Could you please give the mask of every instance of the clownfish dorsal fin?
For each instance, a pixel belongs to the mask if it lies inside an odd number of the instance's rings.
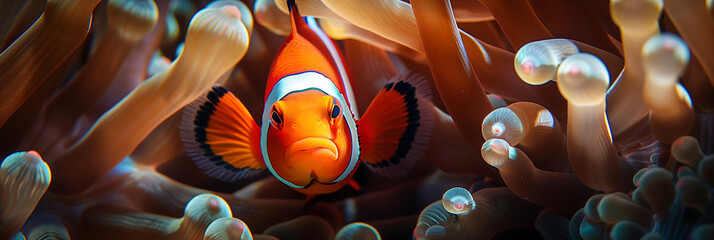
[[[297,7],[293,1],[288,1],[290,8],[289,10],[291,21],[292,30],[279,50],[278,53],[273,61],[266,85],[265,100],[272,90],[276,83],[287,76],[294,75],[310,71],[320,73],[332,81],[338,89],[342,92],[344,88],[338,68],[331,55],[328,49],[317,34],[310,28],[300,14]]]
[[[294,0],[287,0],[287,4],[289,13],[291,19],[292,33],[295,34],[299,33],[298,28],[301,24],[304,26],[306,25],[300,14],[296,4]]]
[[[231,92],[216,83],[209,91],[184,108],[180,128],[180,135],[187,153],[194,161],[197,166],[208,176],[226,182],[231,182],[256,176],[266,169],[260,150],[259,135],[260,129],[244,105]]]
[[[316,39],[310,35],[315,35],[309,27],[304,19],[299,12],[298,7],[293,0],[288,0],[287,3],[291,20],[292,34],[296,34],[306,38],[314,43],[320,42],[318,38]]]
[[[390,177],[396,177],[406,174],[416,161],[422,157],[428,145],[430,135],[434,127],[436,114],[431,99],[431,94],[429,86],[424,77],[415,73],[402,73],[391,79],[374,99],[358,122],[358,131],[360,135],[361,157],[362,162],[372,170],[382,175]]]
[[[290,12],[292,28],[292,34],[298,34],[315,43],[325,56],[332,59],[331,65],[334,70],[340,75],[341,83],[344,87],[345,94],[351,110],[354,116],[358,118],[358,112],[353,102],[356,102],[348,77],[347,71],[343,63],[344,61],[340,52],[332,41],[322,29],[317,24],[315,18],[310,16],[303,18],[300,14],[294,0],[288,0],[287,5]]]

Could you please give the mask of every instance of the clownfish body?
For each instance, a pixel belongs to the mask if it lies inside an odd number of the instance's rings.
[[[424,153],[433,124],[434,114],[428,87],[424,79],[414,74],[398,75],[381,90],[359,121],[354,120],[356,112],[351,106],[353,99],[347,75],[336,47],[312,21],[309,25],[301,16],[293,2],[289,0],[292,30],[274,60],[268,78],[260,127],[256,123],[240,100],[218,84],[185,108],[181,129],[181,136],[187,152],[205,173],[217,179],[230,182],[250,177],[267,170],[280,181],[298,191],[307,194],[323,194],[335,192],[347,184],[357,187],[351,178],[361,161],[378,173],[389,176],[398,176],[406,173],[413,163]]]

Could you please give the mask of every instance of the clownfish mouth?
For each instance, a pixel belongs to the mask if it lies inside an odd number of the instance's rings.
[[[299,150],[302,151],[315,151],[323,149],[329,150],[328,148],[323,146],[318,146],[320,147],[314,147],[314,148]]]
[[[290,167],[296,167],[305,164],[310,165],[314,165],[317,163],[327,163],[336,161],[338,159],[339,155],[337,147],[333,141],[327,138],[313,137],[299,140],[294,142],[287,147],[285,151],[286,165]]]
[[[332,182],[323,182],[319,180],[319,178],[315,172],[313,171],[310,175],[310,182],[303,188],[308,188],[314,184],[314,183],[318,183],[324,185],[328,185],[335,184]]]

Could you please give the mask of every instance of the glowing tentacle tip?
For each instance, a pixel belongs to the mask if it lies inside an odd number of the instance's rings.
[[[511,154],[515,154],[516,152],[504,139],[493,138],[486,141],[482,146],[481,150],[481,154],[484,160],[490,165],[494,167],[498,167],[505,163],[506,160],[510,158],[515,160],[515,156],[511,156]]]
[[[382,240],[380,233],[372,226],[366,223],[360,222],[354,222],[344,226],[339,230],[335,236],[334,240]]]
[[[237,8],[239,14],[234,18],[239,18],[246,28],[249,34],[251,34],[253,29],[254,23],[251,11],[245,4],[240,1],[236,0],[216,0],[207,5],[207,8],[223,8],[228,6],[232,6]],[[236,14],[233,12],[226,12],[227,15]],[[224,11],[234,11],[232,10],[228,10],[224,9]]]
[[[503,139],[511,145],[516,145],[522,141],[524,137],[524,129],[521,120],[513,110],[504,107],[496,109],[487,115],[482,124],[482,134],[485,140],[496,138]]]
[[[472,194],[467,190],[463,188],[459,187],[454,187],[445,192],[442,198],[442,204],[445,210],[453,214],[465,215],[476,208],[475,203]]]
[[[518,50],[514,59],[514,67],[519,77],[525,82],[532,85],[539,85],[544,84],[551,80],[555,80],[558,67],[564,59],[571,55],[575,54],[579,52],[577,46],[568,40],[564,39],[549,39],[539,41],[531,42],[525,45]]]
[[[223,6],[221,9],[226,15],[237,19],[240,19],[241,15],[239,10],[237,7],[233,6]]]
[[[51,173],[48,166],[36,151],[31,151],[27,152],[17,152],[10,155],[5,158],[0,165],[0,218],[4,224],[0,224],[0,236],[11,236],[10,234],[16,232],[25,222],[36,206],[40,199],[44,194],[49,186],[51,179]]]
[[[239,219],[233,218],[219,218],[212,222],[208,227],[205,232],[203,239],[206,240],[248,240],[252,239],[252,235],[249,229],[244,222]]]
[[[244,56],[247,50],[249,38],[246,28],[238,18],[239,15],[237,7],[228,5],[218,8],[205,8],[194,15],[189,25],[182,55],[205,55],[210,55],[214,60],[214,62],[201,64],[208,65],[208,70],[215,67],[232,66]],[[220,69],[221,73],[226,69]],[[197,63],[197,67],[201,65]]]
[[[677,80],[679,75],[683,73],[690,58],[690,52],[686,44],[681,38],[676,35],[668,33],[652,36],[643,46],[642,52],[645,69],[652,80],[662,85],[673,85]]]
[[[206,216],[210,215],[215,216],[232,216],[230,208],[226,202],[221,198],[215,195],[211,194],[200,194],[189,201],[185,209],[185,217],[196,218],[201,218],[201,216]]]
[[[578,105],[592,105],[601,103],[604,101],[607,89],[609,85],[609,73],[604,63],[598,58],[590,54],[584,53],[579,53],[570,56],[564,60],[558,68],[557,83],[559,89],[561,93],[570,103]]]
[[[677,138],[671,147],[671,153],[673,158],[679,162],[683,163],[697,170],[700,160],[704,157],[704,153],[702,151],[696,138],[689,136],[684,136]]]
[[[121,36],[127,39],[137,41],[147,34],[154,27],[158,20],[158,8],[153,0],[111,0],[107,6],[107,19],[110,25],[118,26],[118,30]]]
[[[193,198],[187,203],[183,217],[179,228],[172,237],[179,237],[187,239],[196,237],[200,238],[200,236],[196,236],[196,234],[205,233],[205,229],[216,220],[222,218],[231,218],[232,214],[230,207],[223,199],[215,195],[206,193],[198,195]],[[201,229],[200,233],[195,230],[197,229]]]

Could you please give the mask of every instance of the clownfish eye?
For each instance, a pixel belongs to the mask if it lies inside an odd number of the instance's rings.
[[[324,102],[327,115],[329,116],[332,124],[334,125],[338,123],[339,123],[340,116],[342,116],[342,110],[339,105],[337,101],[334,97],[328,95],[323,97]]]
[[[331,111],[331,115],[330,115],[332,119],[339,117],[340,111],[340,107],[337,105],[333,105],[333,107]]]
[[[278,101],[273,105],[270,116],[271,124],[271,125],[279,130],[281,130],[283,126],[284,122],[283,117],[283,113],[282,109],[284,106],[282,102],[283,101]]]
[[[276,125],[280,125],[282,124],[282,120],[278,113],[275,111],[273,111],[271,115],[271,118],[274,124],[275,123]]]

